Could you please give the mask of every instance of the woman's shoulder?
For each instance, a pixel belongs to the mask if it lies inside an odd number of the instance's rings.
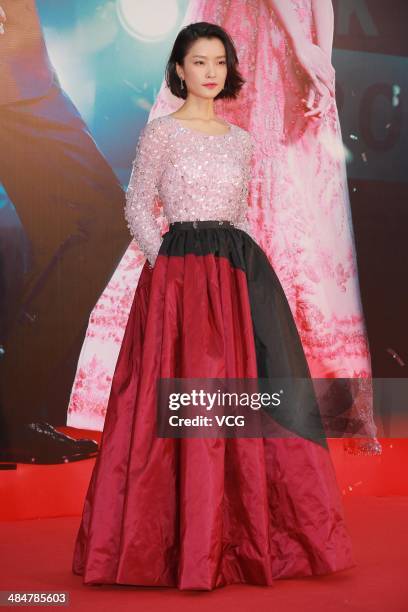
[[[139,133],[139,142],[141,146],[154,148],[162,153],[167,150],[169,142],[169,131],[166,120],[164,122],[162,117],[156,117],[149,120],[148,122],[144,124]]]
[[[246,157],[251,157],[254,151],[254,140],[252,134],[247,130],[235,124],[229,124],[232,126],[235,133],[238,139],[238,146]]]
[[[145,125],[143,129],[145,133],[150,134],[164,135],[168,128],[168,123],[166,119],[167,116],[162,116],[158,117],[155,117],[148,121]]]
[[[253,143],[253,137],[251,133],[247,130],[244,128],[233,123],[230,123],[236,133],[244,142],[249,143]]]

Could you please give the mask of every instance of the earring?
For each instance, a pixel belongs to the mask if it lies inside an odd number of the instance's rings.
[[[180,77],[181,89],[185,88],[184,87],[183,81],[182,77]]]

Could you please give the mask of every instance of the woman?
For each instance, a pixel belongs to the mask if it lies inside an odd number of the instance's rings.
[[[214,22],[226,29],[237,43],[237,52],[248,86],[238,100],[217,99],[215,108],[224,119],[237,123],[254,135],[254,164],[252,174],[249,219],[251,230],[265,251],[283,286],[299,331],[312,376],[316,378],[339,377],[362,379],[356,408],[365,419],[370,433],[370,440],[352,440],[346,446],[347,450],[375,454],[381,451],[372,412],[371,361],[360,296],[351,216],[340,127],[334,96],[334,72],[331,62],[333,31],[333,15],[331,0],[230,0],[191,0],[183,24],[202,20]],[[118,352],[119,325],[130,307],[129,284],[133,288],[138,279],[140,258],[133,245],[98,305],[88,331],[88,337],[79,364],[68,413],[68,425],[102,427],[110,381],[110,372]],[[150,114],[151,119],[179,109],[180,102],[164,81]],[[116,311],[108,316],[112,295],[121,296],[121,317]],[[159,216],[158,221],[163,230],[167,229],[165,219]],[[131,258],[134,276],[129,275]],[[117,341],[107,347],[111,337]]]
[[[264,252],[251,237],[246,216],[253,144],[250,133],[214,114],[214,98],[236,98],[243,84],[233,43],[222,27],[204,22],[189,25],[178,33],[168,64],[166,78],[172,93],[185,101],[178,112],[154,119],[145,126],[140,138],[127,194],[126,215],[131,231],[147,257],[140,277],[113,378],[100,449],[91,478],[74,552],[72,571],[83,576],[84,584],[130,584],[207,590],[233,583],[272,585],[275,579],[332,573],[355,565],[330,455],[318,425],[311,436],[295,415],[304,415],[303,395],[300,403],[290,402],[287,407],[293,421],[277,422],[278,437],[212,437],[192,437],[158,436],[156,428],[162,415],[156,409],[158,379],[248,379],[280,377],[300,377],[310,385],[310,373],[290,308],[278,279]],[[170,226],[162,238],[154,220],[153,206],[159,195]]]

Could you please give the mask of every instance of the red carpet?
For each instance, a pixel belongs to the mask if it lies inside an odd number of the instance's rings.
[[[357,567],[329,576],[276,581],[273,587],[259,587],[243,585],[233,585],[210,592],[180,592],[175,589],[122,586],[83,586],[80,576],[72,575],[70,570],[73,544],[79,521],[78,517],[32,520],[0,523],[2,548],[0,582],[0,590],[69,591],[70,610],[99,611],[111,610],[172,611],[187,612],[218,609],[223,611],[290,612],[334,612],[347,610],[362,612],[406,612],[408,608],[408,497],[345,497],[346,516],[353,540]]]
[[[209,610],[216,606],[224,612],[247,610],[275,612],[339,611],[408,612],[408,477],[407,473],[408,443],[406,439],[384,439],[384,453],[379,457],[355,457],[345,454],[340,440],[330,440],[330,446],[339,484],[342,491],[347,521],[351,533],[357,567],[328,576],[276,581],[273,587],[234,585],[210,592],[181,592],[175,589],[126,586],[83,586],[81,577],[71,573],[73,547],[84,497],[94,460],[59,465],[37,466],[18,464],[16,470],[0,471],[0,491],[2,502],[0,509],[1,555],[0,590],[69,592],[71,610],[140,610],[144,612],[164,610]],[[75,431],[75,435],[99,438],[98,434]],[[73,435],[73,430],[61,428]]]

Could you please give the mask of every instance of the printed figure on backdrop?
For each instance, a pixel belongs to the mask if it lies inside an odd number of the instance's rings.
[[[129,235],[123,218],[124,190],[109,164],[95,143],[78,111],[61,87],[48,55],[34,0],[0,0],[0,181],[8,199],[0,228],[0,288],[4,289],[0,304],[0,376],[0,460],[34,463],[55,463],[87,458],[96,454],[99,445],[91,439],[75,439],[57,430],[54,425],[65,425],[70,394],[90,312],[100,296],[129,244]]]
[[[333,10],[331,0],[191,0],[182,25],[202,20],[213,22],[225,28],[235,41],[240,66],[248,85],[237,100],[215,99],[215,107],[220,116],[239,125],[253,134],[254,154],[251,181],[249,219],[252,232],[266,253],[282,284],[293,314],[313,377],[360,378],[357,410],[364,415],[371,434],[369,440],[348,439],[344,447],[351,452],[379,453],[381,449],[373,416],[372,377],[370,353],[360,295],[357,265],[341,131],[334,93],[335,72],[331,62],[333,35]],[[68,411],[68,425],[102,429],[116,353],[104,351],[103,327],[109,326],[110,336],[121,337],[121,331],[112,332],[113,320],[99,316],[105,299],[103,294],[92,316],[79,362]],[[181,103],[164,81],[149,116],[150,120],[178,110]],[[124,316],[130,306],[122,297],[130,290],[119,282],[123,271],[119,268],[114,276],[117,300],[124,305]],[[158,199],[155,208],[156,221],[163,232],[168,228]],[[141,270],[135,260],[134,288]]]
[[[233,40],[223,28],[205,21],[186,25],[177,35],[166,69],[166,81],[173,95],[183,102],[178,111],[157,117],[146,124],[139,138],[127,193],[125,214],[131,232],[146,256],[136,289],[114,373],[99,451],[88,487],[73,553],[72,572],[82,576],[85,585],[118,584],[176,587],[181,590],[210,590],[230,584],[241,583],[271,586],[276,579],[327,574],[356,566],[336,478],[318,410],[313,410],[313,382],[296,324],[280,281],[248,222],[248,197],[255,153],[254,136],[242,127],[215,114],[215,100],[240,100],[240,92],[252,87],[242,77]],[[158,380],[232,379],[256,383],[261,378],[290,380],[286,390],[290,395],[298,378],[303,381],[294,401],[287,401],[271,435],[241,435],[209,434],[206,426],[179,434],[160,435],[160,422],[167,419],[168,403],[158,410]],[[153,210],[159,196],[169,229],[162,235]],[[250,407],[242,415],[249,418]]]

